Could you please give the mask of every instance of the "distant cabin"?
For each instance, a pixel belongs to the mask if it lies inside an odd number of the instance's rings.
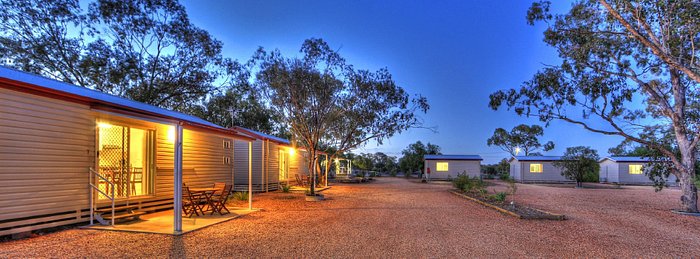
[[[460,174],[466,174],[472,177],[478,177],[480,174],[480,164],[483,159],[478,155],[424,155],[424,168],[423,172],[427,172],[428,168],[430,168],[430,179],[454,179]]]
[[[600,182],[605,183],[610,183],[634,185],[650,185],[654,183],[644,172],[643,167],[652,162],[649,158],[637,157],[612,156],[604,158],[599,161],[600,165]],[[676,185],[676,177],[671,175],[666,181],[668,185]]]
[[[570,182],[572,181],[561,175],[561,170],[553,165],[554,161],[562,160],[560,156],[516,156],[509,159],[510,167],[510,176],[517,181],[525,183],[540,182],[551,182],[555,183],[566,182]]]

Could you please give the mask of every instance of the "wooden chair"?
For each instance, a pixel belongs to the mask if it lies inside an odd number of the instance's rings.
[[[190,217],[194,214],[195,215],[200,216],[198,211],[202,211],[201,195],[197,195],[192,193],[188,187],[183,184],[182,191],[182,209],[186,217]]]
[[[302,187],[306,187],[305,183],[302,178],[301,175],[297,174],[296,176],[295,174],[296,181],[298,185]]]
[[[221,215],[222,215],[230,213],[230,211],[226,208],[225,204],[231,192],[233,186],[231,185],[226,185],[225,183],[225,186],[222,192],[218,195],[215,193],[211,198],[213,208],[212,209],[211,215],[213,215],[215,211]],[[227,213],[223,213],[224,210]]]
[[[226,186],[226,183],[224,182],[215,182],[213,188],[217,189],[217,191],[215,191],[213,195],[221,195],[221,194],[224,190]]]
[[[306,187],[310,186],[311,184],[311,177],[310,177],[307,175],[301,175],[301,179],[303,183],[303,186]]]

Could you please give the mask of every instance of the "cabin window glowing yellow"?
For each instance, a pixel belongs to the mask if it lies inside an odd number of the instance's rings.
[[[437,162],[436,165],[436,171],[441,172],[447,171],[449,170],[449,166],[448,162]]]
[[[629,165],[629,174],[642,174],[642,165]]]
[[[541,164],[530,164],[530,172],[533,173],[542,173],[543,171],[543,165]]]
[[[289,154],[293,156],[295,153],[295,149],[294,148],[290,148],[289,150]]]
[[[97,125],[99,128],[108,129],[112,127],[112,125],[108,123],[103,122],[99,122]]]

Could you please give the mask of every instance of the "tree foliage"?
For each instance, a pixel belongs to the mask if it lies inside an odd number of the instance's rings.
[[[70,83],[125,97],[134,100],[180,111],[185,111],[216,89],[214,82],[224,71],[225,60],[221,56],[222,44],[207,32],[195,26],[190,22],[184,7],[174,0],[99,0],[89,3],[88,11],[82,10],[78,1],[65,0],[31,1],[0,1],[3,11],[0,17],[2,32],[0,36],[0,56],[15,60],[15,66],[21,70],[36,73]]]
[[[579,125],[590,131],[607,135],[615,135],[643,145],[658,152],[667,161],[668,171],[680,179],[682,192],[681,201],[683,211],[697,212],[697,189],[693,183],[695,176],[694,167],[697,157],[697,147],[700,140],[700,58],[696,46],[700,45],[700,21],[700,5],[695,1],[633,1],[579,0],[574,3],[568,13],[559,15],[549,14],[549,1],[541,1],[532,5],[526,16],[530,24],[540,21],[546,22],[547,28],[544,34],[544,42],[555,48],[562,60],[561,64],[548,66],[539,71],[519,88],[495,92],[490,97],[490,107],[497,110],[501,105],[513,109],[518,115],[535,116],[546,123],[558,120]],[[663,142],[667,132],[673,132],[670,143]]]
[[[543,145],[540,142],[538,138],[544,134],[542,126],[535,125],[529,126],[524,124],[520,124],[514,128],[509,132],[502,128],[497,128],[492,135],[487,141],[488,146],[496,145],[513,156],[516,156],[519,151],[523,151],[525,156],[535,155],[535,152],[540,149],[547,151],[554,149],[554,144],[551,140]]]
[[[399,160],[399,167],[401,171],[408,175],[412,174],[414,172],[423,170],[424,160],[424,155],[436,155],[441,154],[441,149],[438,145],[429,143],[423,144],[420,140],[406,147],[402,152],[402,156]]]
[[[279,125],[277,118],[261,104],[261,100],[249,84],[250,64],[243,64],[221,57],[222,44],[203,29],[197,27],[190,22],[184,7],[174,0],[98,0],[89,2],[85,11],[77,0],[17,1],[0,0],[3,11],[0,15],[0,57],[14,60],[14,68],[38,74],[66,82],[147,103],[192,114],[226,127],[234,125],[284,135],[285,131]]]
[[[353,162],[353,167],[357,167],[358,169],[370,171],[374,171],[380,173],[386,173],[391,174],[396,172],[398,168],[396,157],[387,155],[381,152],[372,153],[363,153],[354,157],[352,160]]]
[[[370,140],[381,141],[409,128],[421,126],[416,113],[420,111],[425,112],[428,108],[424,97],[411,98],[406,91],[394,82],[388,70],[384,69],[374,72],[354,68],[322,39],[308,39],[303,43],[300,51],[304,57],[298,58],[286,58],[277,50],[269,52],[261,48],[256,53],[253,60],[259,66],[254,85],[263,95],[268,108],[288,126],[293,139],[309,151],[311,155],[309,165],[316,163],[316,152],[322,149],[332,150],[331,160],[338,154],[363,144]],[[312,183],[311,193],[315,191]],[[317,174],[312,173],[312,180]]]
[[[598,155],[596,150],[583,146],[579,146],[575,147],[569,147],[559,161],[554,161],[553,165],[561,169],[561,174],[568,179],[576,181],[577,187],[582,187],[582,182],[590,181],[594,182],[598,180],[598,175],[600,168],[598,161],[600,157]]]

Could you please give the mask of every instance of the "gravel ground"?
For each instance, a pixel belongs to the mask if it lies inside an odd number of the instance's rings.
[[[419,184],[402,179],[385,177],[368,184],[337,185],[323,193],[331,199],[318,203],[305,202],[301,194],[270,193],[256,196],[254,205],[265,210],[178,237],[154,234],[144,234],[76,229],[61,231],[37,237],[0,243],[0,258],[35,257],[413,257],[653,257],[688,257],[700,255],[700,218],[673,214],[669,211],[677,206],[679,191],[670,189],[656,194],[651,187],[626,187],[622,189],[574,189],[520,184],[515,201],[553,212],[566,214],[569,220],[563,221],[518,220],[449,193],[450,184]],[[501,189],[502,184],[488,189]]]

